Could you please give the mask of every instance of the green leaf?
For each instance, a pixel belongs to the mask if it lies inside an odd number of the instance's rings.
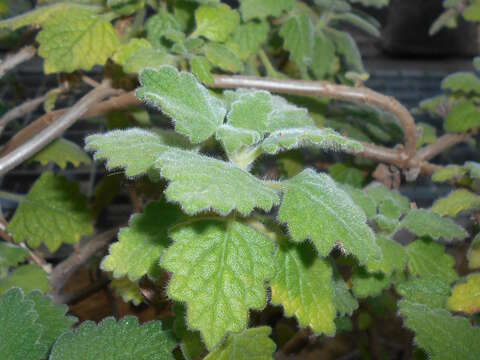
[[[457,72],[447,77],[443,80],[441,85],[443,90],[454,92],[469,93],[480,94],[480,80],[474,73],[470,72]]]
[[[458,277],[454,269],[455,260],[451,256],[445,253],[444,247],[440,244],[424,240],[416,240],[408,245],[406,249],[408,256],[408,272],[415,276],[428,277],[437,276],[446,282],[451,283],[455,281]]]
[[[337,271],[334,271],[333,278],[334,298],[334,305],[338,316],[343,316],[347,315],[351,316],[354,311],[358,309],[359,305],[357,300],[351,293],[347,287],[347,285],[344,280]]]
[[[364,176],[363,171],[356,167],[347,165],[343,163],[338,162],[328,167],[328,171],[330,176],[336,181],[340,183],[349,185],[357,188],[361,187],[365,179]]]
[[[405,228],[419,237],[429,237],[436,241],[441,238],[449,242],[453,241],[454,239],[463,240],[469,235],[464,228],[457,224],[451,219],[442,217],[436,213],[425,209],[412,209],[401,222],[398,228]]]
[[[208,60],[213,66],[230,73],[238,73],[243,71],[244,67],[242,62],[233,51],[226,46],[222,44],[214,43],[207,43],[204,47],[205,56]]]
[[[44,24],[42,30],[38,35],[36,39],[39,44],[38,54],[44,58],[44,70],[46,74],[58,72],[72,72],[80,69],[85,70],[89,70],[95,65],[104,65],[109,57],[113,54],[119,42],[118,36],[110,23],[101,17],[90,11],[82,9],[75,10],[77,11],[66,10],[53,14]]]
[[[139,287],[138,283],[132,281],[125,277],[117,279],[112,279],[110,285],[112,289],[117,296],[121,297],[123,301],[127,303],[130,302],[136,306],[140,305],[143,301],[143,297],[140,291],[140,287]]]
[[[51,252],[56,251],[62,243],[73,244],[79,241],[82,236],[93,234],[93,228],[88,210],[86,197],[80,193],[78,184],[69,182],[62,176],[55,176],[49,172],[44,172],[31,188],[29,192],[20,203],[7,228],[13,235],[14,241],[18,243],[26,241],[31,248],[38,248],[43,242]]]
[[[261,327],[256,327],[244,330],[244,331],[238,334],[231,334],[222,346],[208,355],[204,360],[228,360],[232,359],[239,360],[249,360],[253,359],[258,360],[269,360],[273,359],[273,354],[275,350],[275,343],[270,338],[271,328],[267,326],[263,326]]]
[[[139,99],[147,102],[161,109],[164,113],[172,118],[175,123],[176,131],[181,134],[187,136],[193,143],[199,143],[204,141],[214,134],[218,127],[222,124],[226,111],[221,101],[209,94],[206,88],[201,85],[191,74],[184,72],[179,72],[174,68],[170,66],[165,66],[157,70],[145,69],[140,75],[141,88],[137,89],[136,95]]]
[[[230,41],[238,46],[240,58],[245,61],[251,56],[257,54],[262,44],[264,44],[267,40],[268,35],[269,31],[269,24],[266,22],[248,22],[248,23],[237,26],[233,33]]]
[[[448,309],[455,312],[460,312],[471,315],[480,312],[480,276],[479,272],[474,274],[470,274],[465,280],[465,282],[458,284],[452,289],[452,293],[448,300]]]
[[[314,54],[311,69],[317,79],[324,79],[328,74],[332,73],[337,62],[337,59],[335,53],[335,46],[331,40],[322,32],[317,32],[314,42]]]
[[[473,129],[477,128],[480,124],[480,112],[472,101],[468,100],[461,100],[455,104],[448,114],[444,124],[444,127],[447,132],[466,132]]]
[[[447,216],[454,217],[458,214],[464,211],[468,211],[480,209],[480,196],[477,195],[469,191],[464,189],[456,190],[445,197],[436,200],[432,206],[430,210],[442,216]]]
[[[370,272],[380,272],[387,275],[391,275],[395,271],[402,272],[407,262],[407,255],[403,246],[391,239],[387,238],[383,236],[377,236],[376,241],[377,245],[381,248],[383,256],[382,260],[371,260],[366,263],[366,269]]]
[[[477,359],[480,352],[480,328],[472,326],[467,318],[457,316],[453,316],[447,311],[443,309],[433,309],[425,305],[404,300],[399,302],[399,314],[405,318],[404,323],[406,327],[415,332],[415,341],[416,345],[424,349],[432,360],[440,360],[457,359],[472,360]]]
[[[22,360],[26,359],[33,360],[41,360],[47,351],[47,346],[41,340],[43,329],[41,325],[37,322],[38,315],[35,309],[35,303],[31,300],[26,299],[20,289],[16,288],[10,290],[2,295],[0,297],[0,358],[8,360]]]
[[[249,20],[257,18],[260,19],[264,19],[268,17],[278,17],[285,11],[289,11],[293,9],[294,1],[292,0],[263,0],[260,2],[256,0],[240,0],[240,10],[242,17],[245,22]]]
[[[374,234],[367,224],[367,220],[364,211],[354,203],[346,192],[341,189],[328,175],[315,173],[312,169],[307,169],[284,184],[284,197],[278,215],[278,220],[287,224],[291,236],[297,243],[309,238],[314,244],[321,256],[327,256],[336,243],[340,242],[347,251],[357,257],[361,264],[375,258],[381,258],[381,249],[376,245]]]
[[[195,56],[190,59],[190,68],[192,72],[197,78],[198,80],[207,85],[212,85],[214,81],[211,72],[211,65],[205,57],[201,56]]]
[[[175,345],[168,332],[162,331],[161,321],[152,321],[139,326],[136,318],[132,316],[126,316],[117,322],[112,318],[105,319],[97,325],[91,321],[85,321],[73,332],[65,333],[58,339],[53,348],[49,360],[97,360],[102,359],[111,360],[161,360],[174,359],[171,353]]]
[[[182,214],[179,208],[173,205],[162,202],[150,202],[145,208],[143,213],[133,215],[129,222],[129,226],[120,230],[118,237],[118,241],[110,246],[109,253],[104,259],[101,264],[101,268],[105,271],[113,272],[114,278],[120,278],[126,276],[132,281],[136,281],[146,274],[155,279],[159,274],[158,262],[161,256],[164,251],[168,246],[170,242],[167,234],[168,228],[181,218]]]
[[[265,91],[250,91],[248,92],[242,92],[238,99],[231,104],[230,110],[227,116],[228,124],[237,128],[257,131],[258,133],[263,134],[267,129],[268,116],[272,110],[271,97],[269,93]]]
[[[168,200],[178,202],[186,213],[191,215],[206,210],[212,210],[222,215],[226,215],[235,209],[242,215],[248,215],[255,207],[268,211],[275,205],[279,203],[279,198],[277,193],[266,185],[260,180],[243,170],[230,163],[182,150],[172,149],[160,155],[157,161],[155,167],[160,170],[161,175],[170,181],[166,194]]]
[[[438,277],[434,276],[428,276],[430,277],[416,278],[412,278],[402,283],[396,285],[396,291],[405,299],[412,302],[426,305],[432,308],[444,308],[450,293],[450,287],[449,283]]]
[[[262,234],[247,226],[234,221],[202,220],[172,229],[170,234],[174,242],[161,259],[161,266],[173,273],[168,288],[169,298],[187,303],[187,322],[190,328],[199,330],[208,348],[212,349],[220,343],[228,332],[240,332],[247,326],[249,308],[262,310],[266,304],[266,295],[265,282],[273,278],[275,271],[273,255],[274,247],[272,242]]]
[[[142,129],[117,130],[111,131],[105,134],[97,134],[89,136],[85,139],[86,144],[85,148],[89,151],[94,151],[94,160],[107,160],[106,164],[107,170],[113,170],[124,167],[126,176],[131,177],[137,176],[146,173],[154,164],[159,155],[169,149],[164,143],[159,135]]]
[[[391,277],[383,274],[370,274],[366,272],[363,268],[357,267],[356,268],[353,273],[352,278],[352,291],[356,298],[361,299],[369,297],[374,297],[379,295],[386,289],[390,286],[392,282]]]
[[[312,64],[313,59],[314,37],[314,28],[310,18],[304,14],[299,14],[291,18],[282,24],[279,34],[284,40],[283,48],[290,52],[290,59],[295,62],[299,69],[304,69]]]
[[[0,280],[0,294],[4,292],[13,287],[21,288],[26,294],[34,290],[38,290],[45,294],[49,289],[49,285],[46,273],[39,267],[35,265],[31,264],[26,264],[28,265],[23,265],[17,268],[13,271],[6,277]]]
[[[362,144],[354,140],[344,137],[335,131],[329,128],[320,128],[309,127],[307,128],[294,128],[278,130],[272,133],[266,138],[262,144],[263,150],[269,154],[276,154],[280,152],[305,147],[311,147],[329,151],[340,151],[348,153],[357,153],[363,150]]]
[[[226,4],[221,3],[215,6],[201,6],[195,11],[196,29],[192,36],[202,36],[212,41],[219,42],[225,42],[238,25],[240,21],[240,17],[237,11],[233,10]]]
[[[332,281],[332,269],[327,260],[319,259],[314,250],[309,243],[292,244],[285,241],[278,246],[275,256],[277,270],[274,279],[270,282],[271,288],[271,303],[283,306],[285,315],[289,317],[293,316],[297,318],[299,326],[304,327],[309,326],[315,334],[324,333],[331,336],[335,335],[335,326],[334,321],[336,313],[334,305],[334,291]]]
[[[480,267],[480,234],[477,234],[473,240],[468,251],[467,255],[468,263],[468,267],[471,269],[479,269]]]
[[[25,300],[30,300],[34,302],[36,311],[38,315],[36,322],[43,326],[43,330],[40,342],[45,345],[50,350],[56,339],[62,334],[67,331],[76,323],[77,319],[74,317],[66,315],[68,308],[66,305],[59,305],[53,304],[51,298],[37,291],[34,291],[25,296]]]
[[[456,180],[462,178],[467,172],[467,171],[464,167],[456,165],[450,165],[443,167],[436,171],[435,172],[432,176],[432,180],[435,182],[442,182]]]
[[[31,161],[37,161],[45,166],[51,162],[52,162],[59,166],[60,168],[65,169],[68,163],[70,163],[77,167],[81,164],[91,165],[91,159],[79,146],[72,142],[61,138],[51,143],[33,157],[32,156]]]
[[[218,129],[216,135],[216,139],[222,142],[224,148],[225,148],[227,155],[231,158],[237,153],[241,150],[246,147],[254,144],[260,141],[261,137],[260,133],[254,130],[242,129],[234,127],[228,125],[224,125]]]
[[[26,259],[28,255],[28,251],[21,247],[17,246],[4,242],[0,242],[0,278],[6,275],[10,267],[15,267]]]

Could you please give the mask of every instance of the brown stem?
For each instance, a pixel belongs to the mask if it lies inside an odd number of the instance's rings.
[[[27,61],[35,56],[36,51],[35,47],[31,46],[26,46],[16,53],[7,55],[4,60],[0,61],[0,78],[4,76],[8,71],[20,64]]]

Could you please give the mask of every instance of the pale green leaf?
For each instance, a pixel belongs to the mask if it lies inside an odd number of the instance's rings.
[[[274,351],[276,347],[274,342],[270,338],[271,328],[266,326],[254,327],[237,334],[231,334],[222,346],[208,355],[204,360],[249,360],[253,359],[258,360],[272,360]]]
[[[236,209],[240,214],[247,215],[256,208],[268,211],[275,205],[279,203],[279,198],[277,193],[266,185],[260,180],[233,164],[184,150],[172,149],[160,155],[155,165],[160,171],[161,175],[170,181],[166,194],[168,200],[180,203],[184,211],[189,214],[193,214],[207,210],[212,210],[222,215],[225,215]]]
[[[38,161],[44,166],[52,162],[59,166],[60,168],[65,169],[68,163],[70,163],[77,167],[81,164],[91,165],[91,159],[79,146],[72,142],[62,138],[53,142],[32,157],[30,161]]]
[[[38,315],[35,309],[35,303],[31,300],[26,299],[20,289],[12,289],[0,296],[0,358],[7,360],[41,360],[47,350],[47,346],[40,340],[43,332],[43,328],[37,321]]]
[[[376,244],[374,234],[367,224],[367,219],[363,210],[354,203],[346,192],[339,187],[328,175],[315,173],[313,170],[307,169],[284,184],[284,197],[279,211],[278,218],[281,222],[287,223],[291,237],[298,242],[310,239],[314,244],[321,256],[327,256],[337,242],[341,243],[347,252],[353,254],[362,264],[374,258],[381,258],[381,250]]]
[[[282,24],[279,34],[284,40],[283,48],[290,52],[290,58],[301,70],[311,65],[313,60],[314,36],[314,28],[310,17],[304,14],[299,14],[291,18]]]
[[[375,274],[370,274],[360,267],[356,267],[353,273],[352,278],[352,291],[356,298],[360,299],[370,297],[374,297],[379,295],[392,284],[391,276],[379,273]]]
[[[447,216],[454,217],[458,214],[464,211],[470,211],[480,209],[480,196],[477,195],[465,189],[461,189],[459,190],[455,190],[445,197],[436,200],[432,206],[430,210],[442,216]]]
[[[136,96],[140,99],[159,108],[174,120],[177,132],[188,137],[195,143],[199,143],[209,138],[223,122],[226,111],[221,101],[209,94],[206,88],[201,85],[191,74],[184,72],[178,72],[174,67],[168,66],[164,66],[157,70],[145,69],[140,75],[141,88],[137,89]]]
[[[473,239],[467,254],[468,264],[469,268],[472,269],[479,269],[480,267],[480,234],[476,234],[478,235]]]
[[[452,289],[452,293],[448,300],[447,305],[449,310],[456,312],[460,312],[471,315],[480,312],[480,276],[479,272],[474,274],[470,274],[465,280],[465,282],[458,284]]]
[[[198,80],[207,85],[211,85],[214,81],[211,72],[211,65],[205,57],[201,56],[195,56],[190,59],[190,68],[192,72],[197,78]]]
[[[441,238],[449,242],[453,241],[454,239],[461,240],[465,239],[468,235],[468,234],[464,228],[457,224],[453,220],[441,216],[434,212],[424,209],[412,209],[400,223],[399,228],[405,228],[419,237],[429,237],[435,240],[437,240]]]
[[[101,268],[106,271],[112,272],[115,278],[120,278],[126,276],[132,281],[136,281],[146,274],[155,279],[159,274],[158,262],[163,252],[170,242],[167,234],[168,228],[181,218],[182,214],[179,208],[173,205],[162,202],[150,202],[145,208],[143,213],[133,215],[129,222],[129,226],[121,229],[118,235],[118,241],[110,246],[109,253],[103,260],[101,264]]]
[[[226,4],[219,4],[215,6],[201,6],[195,11],[196,29],[192,36],[202,36],[212,41],[219,42],[225,42],[238,25],[240,21],[240,17],[237,11],[233,10]]]
[[[408,256],[408,262],[407,264],[409,273],[415,276],[426,277],[436,276],[448,283],[454,282],[458,276],[455,271],[454,268],[455,261],[451,256],[445,253],[444,247],[440,244],[424,240],[416,240],[408,245],[406,249]]]
[[[87,206],[87,198],[80,193],[78,184],[69,182],[62,176],[55,176],[49,172],[44,172],[31,188],[29,192],[20,203],[7,228],[13,235],[14,241],[18,243],[26,241],[31,248],[38,248],[43,242],[51,252],[58,249],[62,243],[73,244],[79,241],[82,236],[90,235],[94,232]]]
[[[380,272],[387,275],[391,275],[395,271],[401,272],[405,268],[407,261],[407,255],[403,246],[391,239],[387,238],[383,236],[377,236],[376,241],[377,245],[381,248],[383,256],[382,260],[371,260],[366,263],[366,269],[370,272]]]
[[[447,77],[443,80],[441,85],[443,90],[447,90],[452,92],[456,92],[471,93],[480,94],[480,80],[474,73],[470,72],[457,72]]]
[[[244,67],[242,62],[232,50],[228,47],[222,44],[214,43],[207,43],[204,47],[205,56],[208,60],[213,66],[230,73],[238,73],[243,71]]]
[[[269,154],[276,154],[280,152],[305,147],[317,148],[328,151],[339,151],[349,153],[357,153],[363,150],[362,144],[354,140],[344,137],[335,131],[329,128],[320,128],[309,127],[305,128],[293,128],[274,131],[270,136],[266,138],[262,144],[263,150]]]
[[[268,117],[272,109],[271,97],[269,93],[265,91],[251,91],[249,92],[242,92],[238,99],[232,103],[231,102],[230,110],[227,115],[228,124],[234,127],[244,129],[253,130],[263,134],[267,129],[267,123]]]
[[[36,265],[30,264],[26,264],[28,265],[23,265],[17,268],[10,273],[9,273],[7,277],[0,279],[0,294],[13,287],[21,288],[26,294],[34,290],[42,291],[40,292],[45,293],[49,290],[49,285],[46,272]]]
[[[42,31],[38,34],[37,39],[39,46],[38,52],[40,56],[44,58],[44,69],[45,73],[65,72],[70,72],[81,69],[84,70],[89,70],[95,65],[104,65],[109,57],[113,54],[119,42],[118,36],[110,23],[101,17],[88,10],[79,9],[75,11],[69,10],[57,12],[48,19],[43,26]]]
[[[143,297],[140,291],[139,284],[130,280],[126,277],[116,279],[112,279],[110,285],[112,289],[117,296],[121,297],[123,301],[127,303],[130,302],[136,306],[140,305],[143,301]]]
[[[240,11],[242,15],[243,20],[247,21],[255,18],[264,19],[268,17],[277,17],[281,15],[285,11],[289,11],[293,8],[294,2],[293,0],[263,0],[259,2],[258,0],[240,0]]]
[[[224,125],[218,129],[216,135],[217,140],[221,141],[229,157],[231,157],[241,150],[246,147],[254,144],[260,141],[261,137],[260,133],[254,130],[243,129],[234,127],[228,125]]]
[[[296,245],[285,241],[278,246],[275,256],[277,270],[274,279],[270,282],[271,290],[271,303],[283,306],[285,315],[289,317],[293,316],[297,318],[299,326],[304,327],[309,326],[315,334],[324,333],[331,336],[335,334],[335,327],[334,320],[336,313],[334,305],[334,290],[332,282],[332,269],[327,260],[319,258],[310,244],[304,243]]]
[[[9,268],[16,266],[22,262],[26,259],[28,255],[28,251],[22,247],[16,246],[12,244],[4,242],[0,242],[0,278],[5,276]]]
[[[240,58],[245,61],[252,55],[256,55],[262,45],[267,41],[269,30],[269,26],[267,22],[248,22],[248,23],[237,26],[234,32],[230,41],[238,46]]]
[[[473,360],[477,360],[480,353],[480,328],[472,326],[467,318],[456,316],[452,316],[447,310],[441,309],[433,309],[425,305],[403,300],[399,302],[399,314],[405,318],[404,323],[406,327],[415,332],[415,344],[424,349],[432,360],[448,360],[452,359]]]
[[[272,242],[262,234],[247,226],[234,221],[204,220],[173,228],[170,234],[174,242],[161,259],[161,266],[173,273],[168,288],[169,298],[187,303],[187,322],[190,328],[199,330],[208,348],[211,349],[218,345],[229,332],[240,332],[247,326],[248,309],[263,309],[266,304],[266,293],[265,282],[273,278],[275,271],[273,255],[274,247]]]
[[[447,132],[466,132],[473,129],[477,128],[480,124],[480,112],[472,101],[468,100],[461,100],[455,104],[448,114],[445,120],[444,127]]]
[[[163,331],[160,321],[152,321],[139,326],[137,318],[131,316],[126,316],[117,322],[112,318],[105,319],[97,325],[91,321],[85,321],[73,332],[67,332],[58,339],[53,348],[49,360],[163,360],[173,360],[172,351],[175,345],[168,332]]]
[[[406,281],[396,285],[396,291],[405,299],[412,302],[426,305],[432,308],[444,308],[450,293],[450,284],[439,277],[433,276],[417,278],[412,278]]]

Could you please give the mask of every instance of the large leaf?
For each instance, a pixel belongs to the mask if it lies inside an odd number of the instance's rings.
[[[256,18],[263,19],[271,16],[276,17],[280,16],[282,12],[291,10],[293,8],[294,2],[293,0],[263,0],[259,2],[258,0],[240,0],[240,11],[242,15],[243,20],[246,21]]]
[[[171,181],[166,192],[167,200],[178,202],[186,213],[193,214],[210,209],[222,215],[228,215],[233,209],[246,216],[257,207],[268,212],[280,200],[277,193],[260,180],[243,170],[230,163],[182,150],[172,149],[160,155],[155,165],[160,171],[162,176]]]
[[[249,360],[253,359],[258,360],[269,360],[273,359],[273,353],[275,350],[275,344],[269,337],[271,330],[268,326],[262,326],[248,329],[238,334],[231,334],[222,346],[208,355],[204,360],[229,360],[233,359],[238,360]]]
[[[327,256],[336,243],[340,242],[347,252],[357,257],[362,264],[372,259],[381,258],[381,249],[376,245],[374,234],[367,224],[367,219],[363,210],[352,201],[348,194],[344,191],[326,174],[317,174],[313,170],[307,169],[284,184],[285,194],[279,211],[278,218],[281,222],[287,223],[290,234],[295,241],[300,242],[310,238],[321,256]]]
[[[275,256],[277,270],[275,277],[270,283],[272,292],[271,299],[272,304],[282,305],[286,316],[296,316],[299,326],[304,327],[308,326],[317,334],[324,333],[331,336],[335,334],[335,326],[334,321],[336,313],[334,305],[334,291],[332,281],[332,270],[328,261],[317,257],[313,248],[307,243],[295,245],[285,241],[278,246]]]
[[[47,293],[49,286],[47,275],[44,270],[36,265],[32,264],[26,264],[28,265],[23,265],[17,268],[13,271],[8,274],[5,278],[0,279],[0,294],[8,290],[13,287],[20,288],[26,293],[28,293],[34,290],[37,290],[43,293]]]
[[[284,41],[283,47],[290,52],[290,59],[295,62],[300,69],[304,69],[312,64],[314,44],[314,28],[310,17],[304,14],[299,14],[292,17],[288,20],[284,22],[280,29],[279,34],[283,39]]]
[[[452,192],[445,197],[436,200],[432,206],[430,210],[442,216],[447,216],[454,217],[458,214],[464,211],[470,211],[480,209],[480,196],[477,195],[465,189],[460,189]]]
[[[163,331],[160,321],[152,321],[139,326],[137,319],[132,316],[127,316],[117,322],[112,318],[107,318],[97,325],[91,321],[85,321],[73,332],[65,333],[58,339],[53,348],[49,360],[129,360],[133,359],[140,360],[163,360],[174,359],[171,353],[175,345],[169,333]]]
[[[34,184],[19,205],[7,228],[13,235],[16,243],[27,241],[28,245],[37,249],[43,242],[52,253],[63,243],[73,244],[79,241],[82,236],[93,234],[93,228],[87,206],[87,199],[79,191],[78,184],[69,182],[62,176],[55,176],[49,172],[45,172]]]
[[[178,72],[174,67],[168,66],[164,66],[157,70],[145,69],[140,75],[141,88],[137,89],[136,94],[138,98],[151,104],[161,109],[164,113],[172,118],[175,123],[176,131],[188,137],[195,143],[199,143],[209,138],[223,122],[226,111],[221,101],[209,94],[206,88],[201,85],[191,74],[184,72]]]
[[[227,333],[241,331],[246,327],[249,309],[263,309],[266,304],[266,293],[265,282],[274,277],[275,269],[273,255],[274,247],[272,242],[262,234],[251,228],[235,221],[203,220],[174,228],[170,233],[174,243],[165,253],[161,260],[161,266],[173,273],[168,288],[169,298],[187,303],[187,322],[190,328],[199,330],[208,348],[211,349],[220,343]]]
[[[227,4],[221,4],[214,6],[201,6],[195,11],[196,27],[194,34],[194,36],[202,36],[212,41],[219,42],[225,42],[238,25],[239,25],[240,17],[236,11],[231,9]]]
[[[156,278],[159,272],[158,263],[161,255],[170,242],[167,233],[168,228],[176,222],[182,215],[181,211],[178,207],[162,202],[150,202],[145,208],[143,213],[133,215],[129,222],[129,226],[120,230],[118,237],[119,241],[110,246],[109,253],[104,259],[101,264],[102,270],[113,272],[114,278],[120,278],[126,276],[132,281],[137,281],[143,276],[148,274],[151,277]]]
[[[72,142],[65,139],[58,139],[50,144],[31,158],[31,161],[37,161],[44,165],[46,165],[51,162],[59,166],[60,168],[65,169],[68,163],[78,167],[81,163],[89,165],[91,161],[90,157],[79,146]]]
[[[480,273],[475,273],[468,276],[465,282],[458,284],[452,289],[452,293],[448,300],[448,308],[453,311],[460,312],[471,315],[480,312]]]
[[[115,31],[111,24],[100,16],[91,11],[83,9],[79,9],[75,11],[67,10],[54,13],[45,23],[42,30],[37,37],[39,45],[38,54],[44,58],[44,69],[45,73],[66,72],[70,72],[81,69],[84,70],[89,70],[95,65],[104,65],[109,57],[113,54],[119,41]]]

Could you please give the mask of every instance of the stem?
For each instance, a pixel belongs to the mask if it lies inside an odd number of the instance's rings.
[[[2,199],[12,201],[18,203],[22,202],[24,200],[25,196],[20,194],[12,193],[0,190],[0,199]]]

